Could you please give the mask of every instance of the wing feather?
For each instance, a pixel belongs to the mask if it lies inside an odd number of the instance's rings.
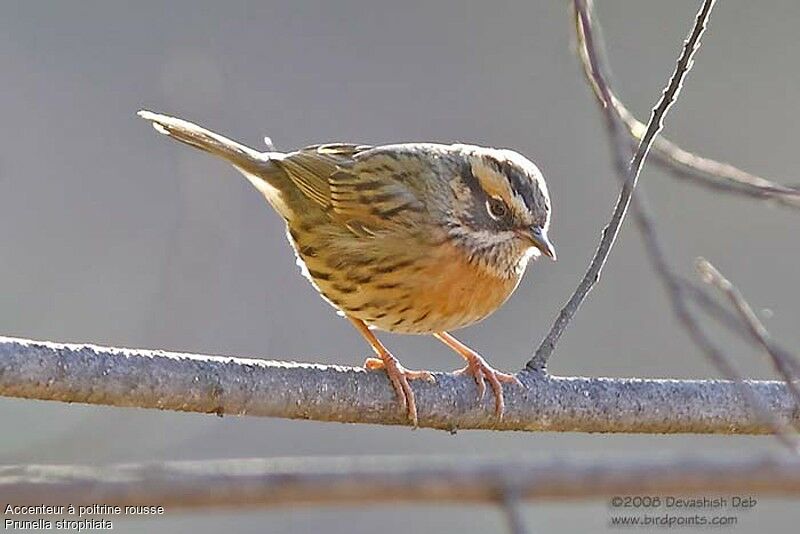
[[[305,196],[318,204],[334,218],[338,220],[355,234],[361,236],[375,236],[386,230],[414,226],[424,207],[413,191],[385,166],[381,169],[369,165],[369,160],[360,159],[356,165],[355,157],[370,148],[364,145],[331,144],[309,147],[288,155],[279,162],[290,178]]]

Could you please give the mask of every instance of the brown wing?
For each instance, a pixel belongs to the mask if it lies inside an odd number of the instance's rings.
[[[326,210],[332,208],[331,195],[329,180],[330,176],[342,169],[352,166],[354,156],[360,152],[370,148],[369,146],[349,144],[327,144],[310,146],[288,155],[279,161],[280,166],[284,168],[288,176],[305,196],[319,204]]]
[[[363,145],[329,144],[305,148],[280,160],[280,164],[304,195],[318,204],[357,235],[370,236],[387,229],[414,226],[415,220],[423,211],[423,205],[406,184],[396,178],[403,169],[398,169],[394,172],[387,162],[399,165],[398,161],[381,158],[382,165],[370,165],[369,157],[360,159],[357,163],[354,158],[372,147]]]

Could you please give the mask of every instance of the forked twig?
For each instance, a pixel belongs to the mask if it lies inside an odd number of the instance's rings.
[[[724,353],[703,329],[697,316],[688,304],[687,298],[691,295],[681,278],[673,271],[668,262],[664,247],[655,229],[655,223],[643,195],[639,194],[633,201],[635,218],[649,257],[667,292],[674,313],[695,343],[723,375],[737,384],[741,395],[754,410],[757,416],[771,426],[778,439],[793,452],[800,450],[800,444],[791,427],[773,413],[753,391],[743,383],[744,379],[731,363]],[[583,43],[582,53],[596,94],[600,95],[607,124],[616,123],[619,119],[613,108],[613,93],[607,81],[606,68],[601,57],[602,49],[597,42],[590,4],[583,0],[575,0],[576,26],[579,37],[579,42]],[[706,0],[699,10],[693,29],[684,45],[676,70],[676,75],[682,68],[691,69],[693,55],[699,43],[715,1]],[[627,143],[611,130],[610,135],[614,141],[616,153],[624,150]],[[680,90],[680,80],[674,75],[662,99],[663,103],[671,87]],[[627,182],[626,170],[618,165],[618,175]]]
[[[800,188],[782,185],[742,170],[728,163],[717,161],[688,151],[663,136],[659,136],[653,143],[652,152],[652,159],[677,177],[688,180],[695,184],[720,191],[739,194],[759,199],[771,200],[788,207],[800,208]],[[577,42],[585,75],[601,105],[605,106],[610,103],[610,107],[623,123],[630,134],[637,141],[641,140],[647,131],[647,126],[636,119],[611,88],[605,86],[603,94],[595,83],[593,70],[586,53],[588,48],[583,32],[577,31]],[[594,28],[595,39],[599,39],[599,28]]]
[[[665,137],[661,136],[654,141],[652,159],[670,172],[676,177],[710,189],[746,196],[757,199],[772,201],[790,208],[800,209],[800,188],[782,185],[742,170],[728,163],[718,161],[689,152]],[[617,97],[613,96],[614,108],[633,136],[638,139],[644,126],[624,106]]]

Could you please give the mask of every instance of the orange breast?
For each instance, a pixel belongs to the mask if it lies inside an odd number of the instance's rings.
[[[521,271],[511,278],[500,276],[486,268],[469,262],[464,252],[448,241],[433,244],[429,240],[400,235],[391,235],[374,239],[358,239],[337,226],[320,224],[304,230],[302,242],[298,243],[293,231],[289,232],[290,241],[306,268],[305,273],[324,297],[343,313],[380,329],[397,333],[424,334],[457,329],[475,323],[495,311],[514,291],[521,277]]]
[[[447,243],[436,248],[434,253],[420,261],[420,269],[416,272],[397,275],[402,286],[386,294],[384,300],[392,303],[381,312],[377,313],[373,310],[368,310],[363,319],[369,324],[381,329],[401,333],[423,334],[456,329],[472,324],[486,317],[500,307],[514,291],[521,277],[501,278],[482,267],[469,263],[463,253],[451,244]],[[373,291],[367,287],[362,287],[362,291]]]

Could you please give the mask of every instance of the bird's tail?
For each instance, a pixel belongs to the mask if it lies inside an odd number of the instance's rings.
[[[137,114],[144,119],[149,121],[157,131],[181,142],[227,160],[242,172],[248,175],[260,176],[266,179],[268,175],[278,171],[273,159],[281,155],[277,153],[260,152],[187,121],[166,115],[158,114],[145,110],[141,110]]]

